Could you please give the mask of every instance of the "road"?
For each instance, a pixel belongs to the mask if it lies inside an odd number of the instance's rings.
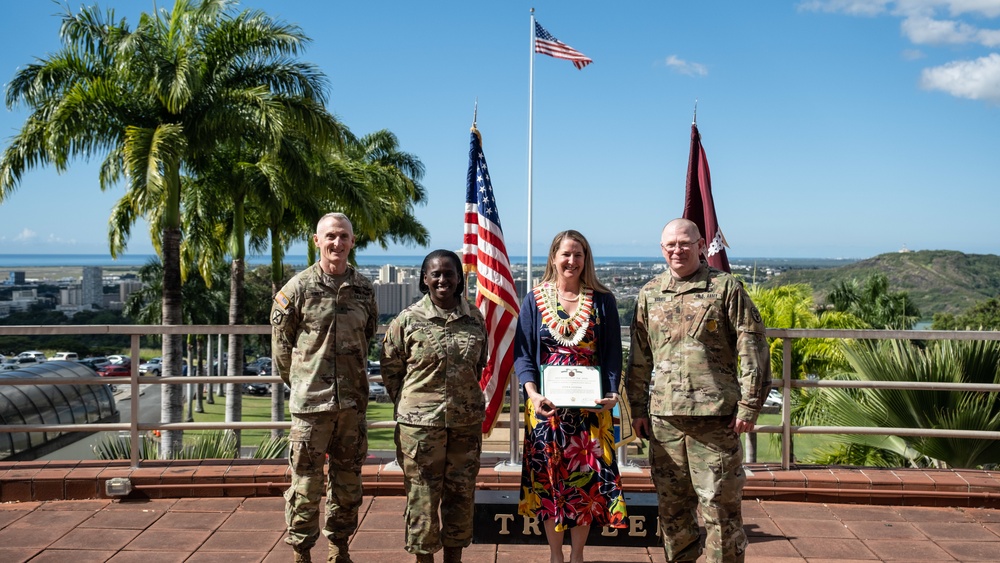
[[[74,460],[97,459],[93,450],[93,446],[101,442],[109,432],[97,432],[56,451],[38,458],[42,460]],[[157,422],[160,416],[161,385],[140,384],[140,422]],[[128,422],[131,412],[130,394],[126,391],[119,391],[115,396],[117,406],[121,415],[121,422]],[[121,385],[119,389],[126,387]]]

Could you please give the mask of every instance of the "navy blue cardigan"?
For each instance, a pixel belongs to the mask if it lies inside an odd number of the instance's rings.
[[[601,369],[604,393],[617,393],[622,370],[622,354],[620,321],[615,299],[613,294],[594,291],[593,297],[597,320],[595,331],[597,364]],[[525,297],[521,305],[516,333],[514,355],[514,368],[524,395],[524,383],[534,382],[539,389],[540,359],[540,329],[542,325],[541,316],[535,300],[535,294],[532,290]]]

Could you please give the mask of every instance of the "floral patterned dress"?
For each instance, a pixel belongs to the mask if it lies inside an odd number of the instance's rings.
[[[522,490],[519,512],[523,516],[555,521],[555,531],[562,531],[575,526],[593,525],[627,528],[625,505],[615,451],[615,442],[611,412],[587,409],[559,408],[554,416],[547,418],[537,416],[529,399],[525,411],[526,428],[521,482]],[[540,327],[541,362],[550,365],[596,365],[594,329],[596,313],[592,311],[590,322],[577,345],[559,343],[545,324]],[[557,304],[555,313],[565,320],[570,316]],[[540,310],[545,305],[539,301]],[[542,309],[543,319],[547,312]]]

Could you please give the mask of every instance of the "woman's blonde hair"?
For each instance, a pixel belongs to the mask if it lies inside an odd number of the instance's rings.
[[[583,284],[597,292],[606,293],[611,293],[610,289],[603,285],[598,279],[590,245],[582,234],[575,230],[567,230],[557,234],[551,244],[543,276],[540,283],[556,282],[557,274],[553,261],[564,239],[570,239],[578,243],[583,247],[584,257],[584,268],[580,275],[580,279]]]

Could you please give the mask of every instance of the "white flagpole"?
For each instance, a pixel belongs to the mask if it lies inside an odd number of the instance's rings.
[[[527,236],[527,271],[526,292],[531,290],[533,286],[532,265],[532,231],[533,185],[533,68],[536,36],[535,31],[534,8],[531,8],[530,27],[531,39],[529,53],[529,104],[528,145],[528,198],[527,221],[528,225]]]
[[[527,221],[528,225],[527,236],[527,268],[526,291],[531,291],[533,285],[532,272],[532,218],[533,152],[532,144],[533,134],[533,71],[535,39],[535,31],[534,8],[531,8],[530,26],[529,63],[529,114],[528,137],[528,198]],[[521,462],[521,455],[518,442],[520,424],[519,417],[519,407],[521,403],[519,391],[520,387],[515,373],[510,379],[509,389],[511,398],[510,419],[510,456],[509,465],[514,466],[519,466]]]

